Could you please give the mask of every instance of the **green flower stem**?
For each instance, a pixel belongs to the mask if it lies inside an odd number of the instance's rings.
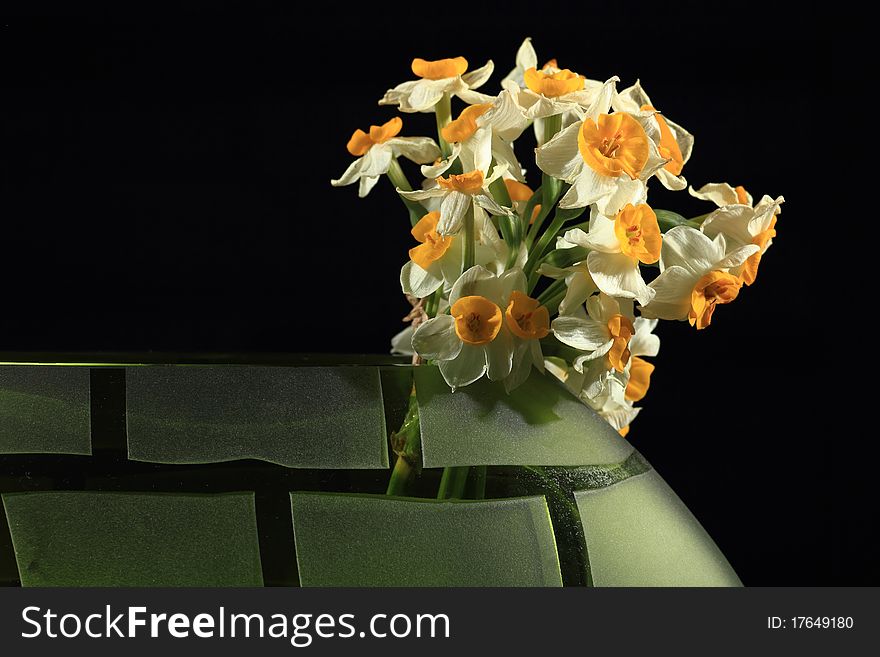
[[[420,447],[420,425],[418,404],[414,386],[410,395],[407,413],[399,431],[392,434],[391,441],[394,448],[398,455],[387,486],[386,495],[406,495],[408,483],[415,469],[411,463],[418,462]]]
[[[544,222],[551,212],[560,196],[562,189],[562,181],[554,178],[545,173],[542,178],[542,184],[540,188],[542,192],[541,205],[541,210],[529,230],[526,239],[526,245],[531,251],[531,247]]]
[[[470,466],[460,466],[458,467],[446,467],[443,472],[437,495],[437,499],[461,499],[464,494],[470,468]]]
[[[536,206],[542,200],[542,187],[539,186],[534,192],[526,204],[521,217],[521,234],[524,238],[529,231],[530,225],[531,217]]]
[[[552,139],[553,136],[561,130],[562,114],[556,114],[556,115],[545,117],[543,120],[543,143],[545,144]]]
[[[403,191],[412,191],[412,188],[396,157],[392,157],[389,169],[386,175],[395,187]],[[400,196],[401,200],[407,208],[409,212],[412,227],[426,214],[424,207],[418,202]]]
[[[559,306],[565,297],[567,290],[564,289],[552,296],[549,296],[541,303],[547,308],[548,312],[551,316],[557,314]]]
[[[484,465],[480,466],[473,466],[471,475],[468,481],[467,491],[469,499],[485,499],[485,492],[487,476],[487,466]]]
[[[566,283],[564,278],[553,281],[537,298],[538,301],[543,304],[548,300],[557,295],[560,291],[565,292],[567,288]]]
[[[404,191],[412,191],[412,188],[396,157],[392,157],[387,175],[396,188],[398,188]]]
[[[497,220],[505,243],[508,248],[507,268],[513,267],[522,239],[521,224],[515,214],[499,216]],[[513,204],[503,179],[498,177],[489,187],[489,191],[497,204],[511,209]]]
[[[467,210],[464,219],[463,234],[464,244],[463,271],[466,271],[475,265],[475,238],[474,215],[473,204]]]
[[[442,293],[442,287],[441,287],[430,295],[425,305],[425,311],[429,318],[435,318],[439,309],[440,300]]]
[[[407,488],[407,484],[412,474],[413,470],[412,466],[402,456],[398,456],[391,474],[386,491],[386,495],[397,495],[395,496],[405,495]]]
[[[564,223],[566,218],[565,213],[557,211],[547,230],[543,233],[535,246],[530,251],[528,259],[524,268],[524,272],[529,278],[531,283],[531,278],[535,271],[539,261],[544,255],[546,251],[553,241]],[[534,287],[532,283],[530,289]]]
[[[435,111],[438,136],[438,141],[443,158],[449,157],[451,153],[451,148],[448,142],[442,137],[442,129],[448,125],[451,120],[451,99],[448,93],[444,93],[442,98],[434,107]]]

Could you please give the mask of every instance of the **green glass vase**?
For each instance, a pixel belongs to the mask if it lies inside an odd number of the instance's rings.
[[[215,355],[198,357],[129,354],[92,358],[33,355],[0,366],[0,585],[38,586],[739,586],[739,578],[703,528],[653,468],[628,442],[551,378],[536,372],[512,395],[486,380],[451,393],[434,366],[414,367],[386,358]]]

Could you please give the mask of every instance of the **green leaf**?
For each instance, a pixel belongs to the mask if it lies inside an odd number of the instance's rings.
[[[65,491],[3,494],[2,498],[8,519],[21,579],[22,586],[262,586],[262,578],[253,492],[218,495],[194,495]]]
[[[682,215],[671,211],[659,209],[654,209],[661,232],[666,232],[674,227],[682,225],[698,228],[699,224],[690,221]]]
[[[556,249],[547,254],[541,262],[556,267],[561,268],[565,268],[586,260],[589,249],[580,246],[576,246],[571,248]]]
[[[657,473],[652,470],[630,477],[612,486],[574,492],[583,525],[593,584],[597,586],[741,586],[741,582],[723,555],[693,515]]]
[[[253,458],[296,468],[388,468],[387,438],[379,373],[376,367],[218,367],[150,367],[128,368],[126,375],[129,447],[129,457],[134,460],[164,463],[206,463]]]
[[[480,501],[436,500],[328,493],[292,493],[291,498],[298,570],[302,586],[562,586],[553,532],[545,499],[541,496]]]
[[[66,367],[12,365],[0,367],[0,454],[37,453],[91,454],[90,417],[90,371],[88,367]]]
[[[502,383],[482,379],[452,393],[435,366],[422,366],[414,369],[421,424],[423,467],[439,467],[473,465],[586,465],[621,462],[632,452],[632,447],[606,422],[551,378],[534,371],[526,382],[510,394],[506,393]]]

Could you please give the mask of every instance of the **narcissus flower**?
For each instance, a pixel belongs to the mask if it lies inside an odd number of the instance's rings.
[[[442,236],[437,230],[440,217],[439,211],[434,211],[425,215],[412,229],[411,233],[419,244],[409,250],[410,260],[402,267],[400,277],[402,292],[416,298],[423,298],[442,287],[448,291],[461,275],[463,260],[463,240],[457,235]],[[494,226],[481,209],[475,207],[475,263],[496,272],[502,271],[507,255],[507,245],[500,239]]]
[[[540,372],[544,372],[544,360],[540,340],[550,333],[550,319],[548,309],[538,301],[518,289],[513,289],[510,295],[508,304],[505,310],[505,321],[513,336],[514,352],[511,374],[504,380],[506,390],[510,392],[526,381],[534,365]],[[522,283],[524,288],[525,279],[523,278]]]
[[[731,273],[740,277],[746,286],[754,283],[762,256],[770,246],[776,234],[776,224],[781,205],[784,201],[782,195],[775,200],[766,195],[754,208],[741,204],[725,206],[711,213],[703,222],[699,229],[711,239],[720,234],[724,236],[729,246],[740,246],[750,244],[758,246],[759,250],[750,256],[740,267],[731,269]]]
[[[648,95],[638,82],[615,95],[612,105],[616,111],[628,112],[637,119],[657,146],[660,156],[668,161],[663,167],[657,170],[655,175],[667,189],[676,190],[684,189],[687,185],[686,179],[681,174],[684,166],[691,157],[694,139],[688,131],[655,109]]]
[[[524,109],[528,118],[534,119],[557,115],[580,115],[592,105],[604,86],[602,82],[588,79],[584,76],[568,69],[560,69],[555,59],[549,61],[539,68],[537,55],[531,43],[531,39],[526,38],[519,49],[516,58],[516,66],[501,83],[504,88],[513,92],[518,102]]]
[[[557,378],[581,401],[593,410],[624,437],[628,432],[629,426],[642,409],[633,407],[633,402],[626,398],[626,394],[629,378],[628,373],[605,368],[601,361],[592,361],[579,370],[563,360],[554,357],[545,360],[545,368]]]
[[[471,384],[486,374],[490,380],[501,381],[510,375],[513,363],[514,341],[509,325],[505,320],[505,312],[513,289],[526,285],[521,270],[511,270],[499,276],[480,266],[474,266],[463,273],[452,289],[450,296],[450,314],[440,315],[421,324],[413,334],[412,347],[421,357],[435,361],[448,385],[453,389]]]
[[[593,280],[601,291],[612,296],[634,299],[644,306],[654,297],[654,291],[648,287],[641,274],[639,264],[653,264],[659,260],[662,238],[655,212],[646,204],[634,206],[628,203],[613,219],[595,211],[591,213],[588,233],[579,228],[568,230],[557,244],[557,248],[580,246],[590,249],[586,263]]]
[[[625,390],[625,398],[631,402],[637,402],[644,398],[650,385],[650,378],[655,368],[653,364],[645,360],[642,356],[653,357],[659,353],[660,339],[652,333],[659,321],[655,319],[651,320],[640,317],[633,322],[635,331],[629,345],[631,356],[628,368],[628,378]]]
[[[485,168],[479,168],[460,174],[454,174],[436,179],[437,186],[428,189],[409,191],[397,190],[401,196],[413,200],[442,199],[440,203],[440,219],[437,226],[437,232],[442,236],[455,235],[460,231],[466,214],[474,205],[496,215],[508,214],[508,210],[499,205],[492,199],[489,188],[492,182],[502,176],[506,169],[505,165],[495,165],[490,176],[485,175],[490,163],[485,163]]]
[[[435,161],[441,152],[434,140],[426,137],[397,137],[402,128],[402,120],[397,116],[380,126],[372,125],[368,132],[358,129],[354,132],[347,145],[349,153],[358,157],[346,170],[339,179],[331,180],[332,186],[344,186],[359,182],[359,197],[366,196],[382,175],[387,173],[392,165],[393,159],[402,156],[420,164]]]
[[[737,269],[752,255],[759,251],[760,247],[754,244],[747,244],[729,249],[724,235],[720,233],[711,239],[699,230],[684,226],[676,226],[664,234],[660,262],[661,274],[649,285],[656,291],[653,300],[641,308],[642,317],[675,320],[687,320],[699,330],[709,326],[716,306],[732,302],[739,294],[742,282],[738,276],[730,272]]]
[[[636,118],[625,112],[606,113],[610,100],[610,94],[594,107],[592,114],[557,133],[551,140],[536,150],[536,162],[545,173],[571,184],[571,188],[559,202],[559,208],[579,208],[595,203],[599,212],[607,216],[614,216],[627,204],[637,205],[646,201],[647,189],[645,182],[668,162],[660,154],[657,147]]]
[[[621,312],[621,308],[617,300],[603,293],[589,297],[586,302],[586,314],[579,308],[575,309],[571,315],[561,315],[552,322],[553,334],[563,343],[586,353],[575,360],[574,368],[581,371],[585,362],[605,357],[604,365],[606,369],[612,368],[620,372],[624,371],[630,358],[629,342],[635,332],[631,317]]]
[[[505,91],[489,102],[466,107],[458,117],[441,129],[442,138],[451,145],[452,151],[449,157],[436,164],[422,167],[422,174],[427,178],[435,178],[445,173],[456,161],[460,161],[464,172],[476,169],[486,170],[493,159],[498,163],[507,167],[507,174],[518,180],[524,180],[521,166],[510,143],[518,138],[529,122],[525,117],[522,110],[513,100],[510,93]]]
[[[430,112],[445,94],[457,96],[470,105],[492,101],[490,96],[473,91],[488,80],[494,70],[494,66],[491,60],[480,68],[467,73],[468,63],[464,56],[432,61],[417,58],[412,61],[411,70],[420,79],[404,82],[387,91],[384,97],[379,101],[379,105],[398,105],[401,112]]]

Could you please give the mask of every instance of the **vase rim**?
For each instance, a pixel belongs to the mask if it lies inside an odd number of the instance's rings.
[[[411,357],[381,354],[300,353],[231,351],[225,352],[142,351],[46,352],[12,352],[0,353],[0,366],[57,366],[80,367],[200,366],[272,366],[287,367],[404,366],[411,365]]]

